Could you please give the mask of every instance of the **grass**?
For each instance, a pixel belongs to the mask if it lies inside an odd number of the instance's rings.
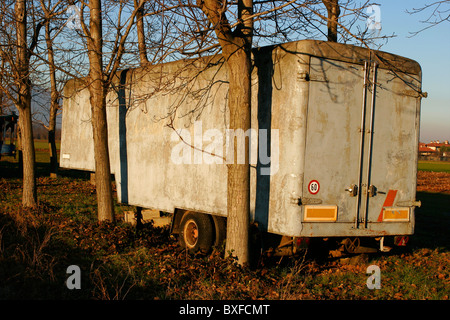
[[[46,152],[48,150],[49,146],[48,141],[46,140],[35,140],[35,149],[42,152]],[[57,149],[58,151],[60,148],[60,141],[56,141]]]
[[[418,164],[418,170],[423,171],[443,172],[450,173],[450,162],[442,161],[419,161]]]
[[[208,256],[190,256],[180,247],[167,228],[157,228],[148,223],[141,231],[121,221],[123,211],[131,208],[116,203],[117,224],[96,223],[96,205],[95,188],[89,182],[89,174],[61,169],[59,179],[48,179],[48,164],[42,148],[37,148],[38,174],[37,180],[39,207],[33,210],[21,209],[21,179],[17,177],[17,162],[1,158],[0,167],[0,299],[165,299],[224,300],[265,299],[269,300],[300,299],[327,300],[367,299],[372,300],[421,299],[444,300],[450,296],[450,194],[419,192],[417,196],[422,202],[422,207],[416,210],[416,231],[407,250],[381,254],[362,255],[341,259],[317,259],[311,254],[280,258],[263,258],[256,269],[238,266],[219,249]],[[81,269],[81,290],[70,290],[64,285],[69,275],[65,272],[70,265],[78,265]],[[366,285],[368,265],[379,265],[381,272],[381,290],[369,290]]]

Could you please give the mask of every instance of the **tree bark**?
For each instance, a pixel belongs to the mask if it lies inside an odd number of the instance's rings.
[[[253,23],[251,19],[253,0],[238,0],[238,16],[239,24],[233,32],[225,15],[226,11],[226,3],[218,0],[197,0],[197,3],[215,28],[215,32],[228,68],[229,85],[228,106],[230,113],[230,130],[247,132],[251,125],[251,54]],[[232,163],[228,164],[227,187],[227,228],[226,251],[237,257],[239,264],[249,263],[249,245],[248,241],[249,231],[250,201],[250,176],[249,155],[250,143],[246,138],[245,147],[245,163],[238,163],[236,152]],[[228,141],[236,146],[232,150],[237,150],[236,141]]]
[[[337,42],[338,30],[338,26],[337,24],[338,18],[340,14],[340,8],[338,2],[338,0],[322,0],[322,1],[327,9],[328,15],[328,20],[327,24],[328,30],[328,41]]]
[[[88,78],[88,86],[90,94],[90,100],[92,115],[92,121],[95,161],[95,169],[96,187],[98,210],[98,221],[115,221],[114,212],[110,163],[108,145],[108,139],[106,109],[106,96],[107,90],[103,73],[102,52],[102,27],[101,4],[101,0],[91,0],[89,4],[90,10],[90,34],[88,38],[88,53],[90,65],[90,69]]]
[[[20,126],[23,157],[23,192],[22,203],[24,207],[35,207],[37,203],[36,181],[35,170],[35,152],[32,128],[31,105],[31,83],[29,77],[29,54],[27,44],[27,15],[26,0],[17,0],[15,4],[16,31],[17,41],[16,64],[17,69],[16,78],[16,85],[18,94],[16,106],[19,111],[19,120]]]
[[[143,18],[144,10],[143,6],[139,6],[139,2],[144,0],[134,0],[135,11],[136,10],[137,10],[136,15],[136,24],[138,40],[138,47],[141,66],[142,65],[149,63],[148,56],[147,58],[147,53],[145,39],[145,31]]]
[[[24,107],[18,107],[21,129],[22,146],[23,168],[23,188],[22,205],[25,207],[35,207],[37,203],[36,181],[35,170],[35,152],[32,128],[31,107],[22,108]]]
[[[56,77],[56,72],[54,62],[53,44],[52,43],[50,31],[50,22],[47,20],[45,32],[46,31],[45,35],[48,53],[51,93],[50,110],[48,132],[49,153],[50,157],[50,178],[57,178],[58,168],[57,152],[56,143],[56,121],[57,113],[59,109],[59,105],[58,101],[59,97],[59,93],[57,88]]]
[[[250,177],[249,154],[249,142],[246,138],[245,147],[245,164],[239,164],[237,160],[237,152],[234,153],[234,159],[233,163],[228,165],[227,188],[227,229],[226,252],[232,251],[234,255],[238,257],[238,262],[241,264],[247,263],[249,258],[248,245],[249,222],[250,206]],[[247,53],[241,50],[229,57],[227,61],[229,76],[229,82],[228,105],[230,112],[230,129],[235,130],[242,129],[244,133],[250,128],[251,124],[250,120],[251,86],[251,63]],[[232,150],[237,150],[236,144]],[[236,140],[230,143],[236,143]]]

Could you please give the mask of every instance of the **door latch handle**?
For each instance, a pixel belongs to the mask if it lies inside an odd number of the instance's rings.
[[[348,188],[347,188],[344,190],[350,193],[350,196],[355,197],[358,193],[358,186],[354,184],[352,185]]]
[[[379,192],[375,186],[374,185],[370,185],[367,192],[368,192],[368,196],[370,197],[374,197],[377,193],[382,193],[384,192]]]

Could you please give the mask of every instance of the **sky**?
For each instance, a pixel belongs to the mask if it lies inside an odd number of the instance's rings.
[[[425,142],[450,140],[450,20],[423,31],[412,37],[411,32],[418,31],[427,26],[421,21],[426,19],[431,14],[431,10],[418,14],[411,15],[405,11],[422,7],[427,3],[431,3],[435,1],[415,0],[379,0],[375,2],[380,5],[382,34],[389,35],[394,33],[396,37],[389,39],[388,43],[382,46],[380,50],[403,56],[415,60],[422,66],[422,91],[427,92],[429,97],[422,99],[421,110],[420,142]],[[445,7],[450,9],[450,3]]]
[[[421,22],[429,17],[432,13],[431,9],[417,14],[411,14],[406,11],[411,11],[415,8],[420,8],[427,4],[432,3],[436,0],[374,0],[374,4],[379,5],[380,13],[381,30],[380,35],[396,35],[387,42],[379,49],[415,60],[422,66],[422,91],[427,92],[429,97],[422,99],[421,108],[421,117],[420,142],[441,141],[450,140],[450,20],[423,31],[413,36],[413,32],[423,29],[427,25]],[[447,0],[447,7],[450,11],[450,0]],[[361,0],[362,5],[367,1]]]

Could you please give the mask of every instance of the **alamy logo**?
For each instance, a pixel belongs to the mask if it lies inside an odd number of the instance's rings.
[[[176,164],[244,164],[246,155],[245,148],[245,141],[249,138],[249,163],[252,165],[258,165],[258,159],[261,166],[260,175],[273,175],[279,170],[279,134],[278,129],[258,129],[250,129],[245,132],[241,129],[234,130],[228,129],[224,132],[217,129],[209,129],[203,132],[202,121],[195,121],[193,128],[193,138],[189,129],[180,129],[173,132],[171,138],[173,142],[179,141],[172,149],[171,156],[171,161]],[[230,141],[235,141],[235,143],[230,143]]]
[[[369,30],[381,30],[381,10],[379,5],[371,5],[367,7],[366,12],[369,15],[366,21],[367,26]]]
[[[379,266],[375,265],[371,265],[367,268],[366,273],[370,275],[366,282],[367,288],[371,290],[376,289],[381,289],[381,272]]]
[[[77,6],[73,5],[72,5],[68,7],[67,12],[69,15],[69,17],[66,23],[66,25],[69,29],[74,30],[82,30],[81,23],[81,17],[80,10]]]
[[[75,265],[71,265],[67,268],[66,273],[71,275],[67,278],[66,283],[67,288],[71,290],[76,289],[81,289],[81,271],[79,266]]]

